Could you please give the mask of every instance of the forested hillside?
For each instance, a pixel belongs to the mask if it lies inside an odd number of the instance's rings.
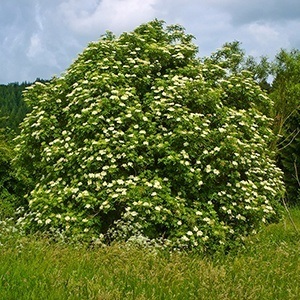
[[[12,159],[14,158],[14,145],[13,140],[20,132],[19,124],[22,122],[26,114],[29,110],[26,104],[23,100],[22,94],[25,88],[31,84],[26,82],[22,83],[10,83],[6,85],[2,84],[0,86],[0,217],[10,217],[18,206],[25,204],[23,195],[25,194],[27,180],[20,174],[18,175],[12,163]]]
[[[1,84],[0,87],[0,128],[7,129],[6,131],[12,131],[15,133],[19,133],[19,129],[18,127],[20,123],[23,119],[28,111],[28,109],[25,103],[22,99],[22,93],[25,88],[30,84],[25,82],[23,83],[10,83],[6,85]]]

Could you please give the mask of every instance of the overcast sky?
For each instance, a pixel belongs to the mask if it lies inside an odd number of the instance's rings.
[[[201,57],[209,55],[226,42],[237,40],[241,42],[246,54],[256,56],[266,55],[272,59],[281,48],[287,49],[300,48],[300,0],[294,0],[139,0],[0,0],[0,84],[12,82],[34,81],[36,78],[49,79],[53,76],[59,76],[74,60],[90,41],[96,41],[107,29],[118,35],[125,31],[130,31],[142,23],[148,22],[156,18],[164,20],[168,24],[179,24],[185,27],[187,32],[195,36]]]

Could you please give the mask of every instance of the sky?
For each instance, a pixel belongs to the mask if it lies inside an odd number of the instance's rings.
[[[239,41],[247,54],[256,57],[267,56],[272,60],[280,49],[300,49],[300,0],[294,0],[139,0],[0,0],[0,84],[6,84],[12,82],[32,82],[38,78],[49,79],[62,74],[91,41],[96,41],[108,30],[118,35],[126,31],[131,31],[141,24],[152,20],[156,18],[165,21],[166,25],[179,24],[183,26],[188,34],[192,34],[195,38],[194,42],[199,48],[199,57],[208,56],[227,42]]]

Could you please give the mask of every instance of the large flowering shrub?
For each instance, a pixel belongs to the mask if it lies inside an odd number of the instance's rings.
[[[59,233],[72,239],[99,241],[103,242],[136,240],[157,243],[178,249],[187,248],[205,249],[227,244],[258,229],[261,224],[278,218],[279,207],[278,202],[283,190],[280,171],[275,165],[268,147],[274,136],[269,128],[270,119],[257,108],[269,109],[271,102],[253,81],[247,72],[233,73],[227,68],[208,59],[203,63],[196,58],[197,50],[190,35],[186,35],[180,26],[170,26],[165,28],[163,22],[157,20],[141,26],[131,33],[124,33],[118,38],[108,33],[97,42],[91,43],[70,67],[62,77],[52,79],[48,84],[37,83],[26,90],[25,97],[32,110],[23,123],[16,159],[22,170],[35,178],[36,185],[28,196],[29,208],[18,221],[24,228]]]

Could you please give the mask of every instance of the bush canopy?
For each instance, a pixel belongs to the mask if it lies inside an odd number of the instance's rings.
[[[24,95],[25,100],[32,110],[23,123],[18,141],[16,162],[22,172],[33,177],[35,184],[28,197],[28,208],[18,221],[24,229],[44,231],[73,240],[82,240],[108,244],[114,241],[131,241],[157,244],[174,249],[196,249],[202,251],[231,245],[244,236],[256,231],[262,224],[277,220],[280,215],[279,201],[283,193],[282,174],[276,165],[269,147],[274,138],[270,128],[271,120],[267,115],[272,105],[271,101],[253,80],[248,71],[234,71],[230,70],[231,54],[224,48],[210,58],[203,60],[197,58],[198,49],[192,42],[193,38],[179,25],[165,26],[163,21],[154,20],[118,37],[109,32],[98,41],[90,44],[63,75],[46,83],[38,82],[27,89]]]

